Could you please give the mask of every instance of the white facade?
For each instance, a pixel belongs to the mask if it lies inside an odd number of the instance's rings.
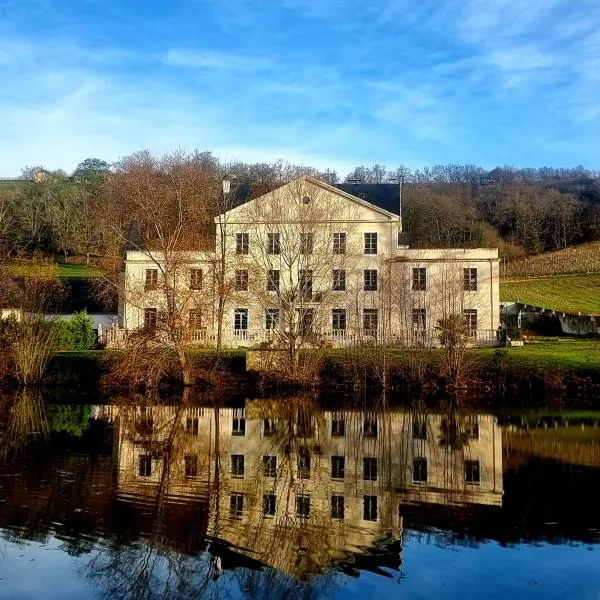
[[[215,251],[211,252],[188,252],[166,257],[160,252],[144,251],[127,252],[119,302],[119,328],[106,333],[108,343],[118,342],[132,332],[155,327],[162,315],[191,324],[190,343],[214,345],[221,297],[223,308],[223,344],[250,347],[293,335],[307,344],[353,345],[384,339],[401,344],[440,339],[436,328],[441,321],[457,314],[465,318],[473,342],[494,342],[499,322],[499,270],[497,249],[410,249],[403,243],[400,216],[310,177],[304,177],[216,217]]]

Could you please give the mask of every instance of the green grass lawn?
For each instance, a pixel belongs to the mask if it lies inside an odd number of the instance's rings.
[[[100,277],[104,275],[104,271],[98,268],[82,265],[64,264],[60,263],[56,265],[58,276],[64,278],[87,278]],[[20,277],[25,277],[33,275],[39,271],[37,267],[33,265],[25,263],[13,263],[1,267],[9,276]]]
[[[537,278],[503,280],[500,284],[500,298],[502,302],[512,301],[574,314],[579,313],[600,315],[600,274],[584,274],[580,275],[567,275]]]
[[[491,365],[494,361],[494,354],[499,350],[505,358],[508,367],[526,371],[544,371],[549,373],[558,371],[565,372],[588,372],[593,371],[600,372],[600,341],[569,338],[547,338],[541,341],[526,344],[522,347],[496,348],[479,348],[470,350],[470,354],[478,361],[486,361]]]
[[[600,373],[600,340],[566,338],[547,338],[518,347],[499,348],[493,347],[472,348],[468,350],[465,362],[467,371],[471,368],[486,370],[498,366],[499,359],[508,370],[524,372],[565,373],[584,373],[591,372]],[[335,363],[351,361],[367,351],[363,349],[358,351],[342,349],[330,349],[326,356]],[[407,365],[409,358],[410,350],[399,348],[391,350],[393,361],[400,365]],[[444,349],[434,348],[429,351],[426,360],[434,365],[442,365],[444,358]],[[363,359],[368,360],[364,354]]]

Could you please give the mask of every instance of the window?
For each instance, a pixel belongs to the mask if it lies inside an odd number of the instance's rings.
[[[234,329],[239,331],[240,330],[248,330],[248,309],[234,309]]]
[[[302,295],[305,299],[311,299],[312,295],[313,275],[313,270],[300,269],[299,272],[299,281],[300,291]]]
[[[280,287],[280,270],[268,270],[267,277],[267,291],[279,291]]]
[[[332,329],[335,331],[342,331],[346,330],[346,309],[332,309]]]
[[[376,417],[365,417],[363,425],[363,431],[364,437],[369,438],[377,438],[378,429]]]
[[[263,471],[265,477],[275,477],[277,470],[277,456],[263,456]]]
[[[230,515],[235,518],[241,518],[243,512],[244,504],[244,498],[242,494],[230,494]]]
[[[274,435],[275,432],[276,434],[276,422],[272,419],[263,419],[263,434],[266,438],[267,437]]]
[[[332,272],[332,291],[346,291],[346,271],[343,269],[334,269]]]
[[[314,311],[315,310],[311,309],[298,310],[300,331],[301,336],[306,337],[311,335],[313,326],[314,318]]]
[[[184,458],[184,472],[186,478],[194,478],[198,476],[198,455],[186,455]]]
[[[469,484],[480,484],[480,464],[479,460],[465,460],[465,482]]]
[[[477,291],[478,287],[478,268],[463,268],[463,287],[464,291]]]
[[[266,516],[274,516],[276,512],[276,496],[273,494],[264,494],[263,497],[263,514]]]
[[[412,268],[412,291],[426,291],[427,287],[427,275],[426,268]]]
[[[301,495],[296,497],[296,514],[301,517],[308,517],[310,514],[310,497],[306,495]]]
[[[373,255],[377,255],[377,233],[364,233],[364,254]]]
[[[249,250],[249,233],[236,233],[236,254],[248,254]]]
[[[413,459],[413,482],[418,483],[426,483],[428,478],[427,467],[427,458],[418,457]]]
[[[147,437],[152,436],[154,429],[153,419],[151,417],[143,416],[140,420],[136,422],[135,427],[136,431],[139,435],[143,437]]]
[[[344,500],[344,496],[338,495],[332,495],[331,500],[331,519],[344,519],[345,513]]]
[[[191,290],[201,290],[203,283],[203,271],[200,269],[190,269],[190,286],[189,286]]]
[[[368,457],[363,459],[363,480],[368,481],[377,481],[377,458]]]
[[[331,477],[334,479],[344,479],[345,475],[345,456],[331,456]]]
[[[235,270],[235,287],[236,291],[248,291],[248,270]]]
[[[378,273],[376,269],[365,269],[364,272],[364,291],[377,291],[377,285]]]
[[[331,433],[332,437],[343,437],[345,434],[345,419],[342,417],[334,416],[332,420],[332,424]]]
[[[268,254],[272,254],[276,255],[280,254],[280,233],[267,233],[267,248]]]
[[[156,290],[158,283],[158,269],[145,269],[145,291],[152,290]]]
[[[377,521],[377,496],[369,495],[365,495],[363,498],[363,520],[372,521]]]
[[[426,329],[426,308],[412,308],[412,325],[413,329],[422,330]]]
[[[139,476],[144,477],[148,477],[152,475],[152,457],[149,455],[140,455],[139,460]]]
[[[309,448],[305,446],[301,446],[298,451],[297,461],[299,478],[306,479],[310,478],[310,474],[311,460]]]
[[[150,331],[154,331],[157,326],[157,319],[158,313],[156,308],[144,308],[144,329]]]
[[[412,436],[414,440],[427,440],[427,425],[425,419],[415,419],[412,423]]]
[[[479,440],[479,425],[478,420],[476,415],[471,416],[466,417],[464,424],[464,431],[465,437],[469,440]]]
[[[197,309],[192,309],[194,310],[190,310],[190,314],[189,321],[190,327],[194,329],[203,329],[202,318],[202,311]]]
[[[199,419],[197,418],[188,417],[186,420],[185,431],[193,435],[198,435],[199,433]]]
[[[477,330],[477,309],[464,309],[463,313],[467,330],[470,335]]]
[[[232,476],[237,477],[243,477],[245,472],[245,460],[244,455],[231,455],[231,472]]]
[[[279,325],[280,321],[280,309],[265,309],[265,328],[268,330],[276,329]]]
[[[300,250],[301,254],[306,255],[313,253],[314,237],[314,233],[300,233]]]
[[[363,329],[368,333],[372,335],[377,331],[378,327],[378,309],[363,309]]]
[[[333,254],[346,254],[346,232],[341,232],[339,233],[333,233]]]
[[[246,422],[245,418],[234,417],[232,423],[232,436],[245,436]]]

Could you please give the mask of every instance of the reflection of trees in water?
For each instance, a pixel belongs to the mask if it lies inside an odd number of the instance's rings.
[[[47,437],[49,428],[44,403],[42,399],[40,390],[36,388],[23,388],[13,396],[0,396],[0,410],[2,415],[0,423],[2,430],[0,440],[0,458],[6,462],[17,454],[25,451],[41,441],[45,441]]]
[[[85,568],[84,575],[92,585],[99,588],[104,599],[220,597],[236,588],[246,597],[267,598],[310,598],[322,595],[328,585],[333,585],[334,573],[329,573],[315,580],[300,581],[308,575],[321,571],[340,544],[332,542],[332,533],[323,529],[332,522],[301,519],[295,512],[294,493],[303,489],[304,481],[297,476],[295,467],[299,449],[310,446],[312,461],[319,459],[313,448],[317,430],[326,426],[312,399],[303,395],[260,409],[261,418],[276,418],[277,427],[269,441],[272,451],[281,450],[284,458],[277,466],[273,487],[285,491],[285,511],[275,519],[265,519],[262,509],[262,494],[256,493],[257,505],[243,508],[254,513],[249,522],[231,519],[227,507],[229,474],[221,459],[224,440],[219,438],[228,424],[220,423],[222,406],[210,398],[203,407],[212,413],[207,478],[208,530],[199,531],[197,539],[187,545],[192,553],[203,547],[209,551],[197,556],[186,555],[174,546],[167,524],[169,504],[180,488],[171,485],[180,475],[181,459],[188,447],[184,425],[189,404],[187,392],[167,419],[159,419],[160,410],[173,408],[159,406],[154,402],[137,398],[135,407],[128,403],[118,407],[118,427],[144,445],[144,452],[153,452],[161,461],[161,472],[142,509],[150,512],[151,529],[142,539],[116,541],[103,546]],[[222,571],[221,556],[223,548],[232,553],[234,562],[243,565],[245,560],[237,551],[259,560],[252,568],[235,568]],[[228,549],[220,540],[229,538],[233,528],[235,543]],[[265,560],[281,569],[255,567]],[[295,565],[286,564],[289,556],[295,556]],[[246,478],[253,482],[252,473],[246,472]]]

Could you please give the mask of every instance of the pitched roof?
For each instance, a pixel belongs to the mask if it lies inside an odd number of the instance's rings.
[[[349,183],[335,184],[331,185],[311,177],[305,178],[323,187],[334,188],[361,200],[394,215],[399,215],[399,189],[398,184],[390,183]],[[250,201],[253,197],[252,190],[252,186],[247,183],[240,184],[232,184],[231,193],[229,200],[230,204],[230,208],[235,208]]]
[[[377,207],[399,216],[400,203],[399,194],[399,188],[398,184],[390,183],[340,183],[332,186],[344,192],[361,199]]]

